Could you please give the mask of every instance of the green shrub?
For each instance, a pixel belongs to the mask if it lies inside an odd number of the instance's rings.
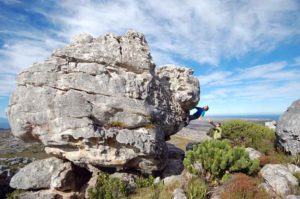
[[[298,166],[300,166],[300,154],[296,154],[298,155],[293,156],[292,161],[292,163]]]
[[[95,187],[88,190],[88,194],[90,199],[114,199],[122,197],[125,197],[128,193],[126,188],[126,184],[119,179],[117,178],[112,178],[107,174],[100,174],[98,177],[97,182]]]
[[[184,165],[186,169],[190,172],[194,174],[198,174],[196,168],[194,167],[194,163],[199,162],[201,163],[204,170],[207,175],[211,178],[217,178],[221,179],[226,172],[241,172],[246,173],[251,175],[256,172],[259,166],[259,160],[250,160],[249,155],[243,147],[232,147],[227,140],[220,141],[218,140],[210,140],[204,142],[200,144],[191,151],[188,151],[184,160]]]
[[[154,177],[152,176],[147,177],[149,178],[139,177],[136,179],[136,184],[137,188],[141,188],[153,186],[154,184]]]
[[[21,194],[25,192],[24,190],[16,190],[6,195],[6,198],[9,199],[18,199]]]
[[[208,188],[208,187],[205,183],[201,178],[193,178],[188,184],[185,191],[188,198],[189,199],[205,199],[207,194]]]
[[[222,125],[223,132],[222,133],[223,137],[229,139],[231,143],[235,146],[238,145],[242,145],[246,147],[251,147],[262,152],[266,154],[269,154],[275,150],[274,144],[275,140],[275,132],[270,129],[262,125],[250,122],[239,120],[234,120],[226,122]]]

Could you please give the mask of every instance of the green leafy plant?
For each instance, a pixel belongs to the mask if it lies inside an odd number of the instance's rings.
[[[190,172],[194,174],[198,174],[198,172],[194,165],[198,162],[201,164],[205,172],[209,178],[216,178],[221,179],[225,173],[241,172],[246,173],[250,175],[256,172],[259,166],[259,160],[250,160],[249,155],[243,147],[232,147],[226,139],[221,141],[217,140],[210,140],[204,142],[200,144],[191,151],[188,151],[184,160],[184,165],[186,169]]]
[[[300,166],[300,154],[296,154],[298,155],[293,156],[292,161],[293,164]]]
[[[208,187],[205,183],[201,178],[192,178],[194,179],[190,180],[185,190],[186,194],[188,198],[189,199],[205,199],[208,191]]]
[[[136,184],[137,188],[140,188],[149,187],[154,185],[154,177],[150,175],[148,178],[145,178],[141,176],[136,179]]]
[[[227,122],[223,123],[222,128],[223,129],[222,134],[223,137],[230,140],[230,141],[234,146],[238,145],[240,146],[242,145],[246,147],[251,147],[264,153],[268,155],[269,154],[275,150],[274,144],[275,140],[275,135],[274,131],[262,125],[255,123],[239,120],[232,120]]]
[[[25,192],[24,190],[16,190],[6,195],[6,198],[9,199],[18,199],[21,194]]]
[[[119,179],[110,177],[108,174],[100,174],[98,177],[97,182],[95,187],[88,190],[88,194],[90,199],[114,199],[122,197],[124,197],[129,194],[126,188],[126,184]]]

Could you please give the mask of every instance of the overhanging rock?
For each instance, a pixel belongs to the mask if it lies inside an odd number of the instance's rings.
[[[200,91],[198,79],[194,77],[191,69],[169,65],[163,66],[156,70],[150,54],[148,46],[143,34],[130,30],[125,36],[115,36],[111,34],[96,38],[86,34],[79,35],[68,45],[55,51],[48,59],[41,63],[35,63],[29,68],[19,74],[17,80],[17,87],[10,100],[7,113],[13,134],[25,141],[38,141],[44,144],[47,153],[66,159],[78,164],[90,164],[100,167],[111,167],[121,169],[132,168],[146,172],[162,169],[165,165],[167,154],[165,139],[181,129],[189,111],[198,104]]]

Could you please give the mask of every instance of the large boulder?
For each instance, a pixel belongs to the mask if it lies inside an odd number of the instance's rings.
[[[277,125],[276,131],[277,145],[285,151],[293,155],[299,154],[300,152],[300,99],[296,101],[292,103],[292,104],[282,116],[281,116]]]
[[[166,162],[167,150],[165,139],[179,131],[184,125],[184,121],[190,110],[198,103],[200,90],[198,79],[194,77],[191,69],[169,65],[163,66],[156,70],[150,54],[148,46],[143,34],[130,31],[124,36],[115,36],[111,34],[96,38],[86,34],[78,35],[68,46],[55,50],[48,59],[41,63],[35,63],[29,68],[20,73],[17,78],[17,87],[10,100],[7,113],[12,131],[15,136],[25,141],[37,141],[43,144],[47,153],[70,160],[76,164],[91,164],[98,167],[104,167],[117,168],[118,170],[132,168],[146,172],[163,169]]]

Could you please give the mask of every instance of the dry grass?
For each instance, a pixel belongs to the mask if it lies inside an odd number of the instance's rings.
[[[225,190],[221,193],[221,199],[266,199],[270,198],[266,192],[266,191],[261,188],[258,187],[259,183],[260,183],[258,179],[250,177],[244,174],[240,173],[238,173],[233,176]]]
[[[22,157],[26,157],[40,159],[44,159],[50,157],[50,155],[46,154],[42,146],[38,145],[34,145],[36,146],[32,146],[24,150],[24,151],[12,153],[0,154],[0,158],[7,158]]]
[[[171,140],[167,141],[172,144],[173,144],[179,148],[185,151],[186,149],[186,145],[191,142],[195,142],[195,140],[193,140],[177,135],[173,135],[172,137],[171,135]]]

